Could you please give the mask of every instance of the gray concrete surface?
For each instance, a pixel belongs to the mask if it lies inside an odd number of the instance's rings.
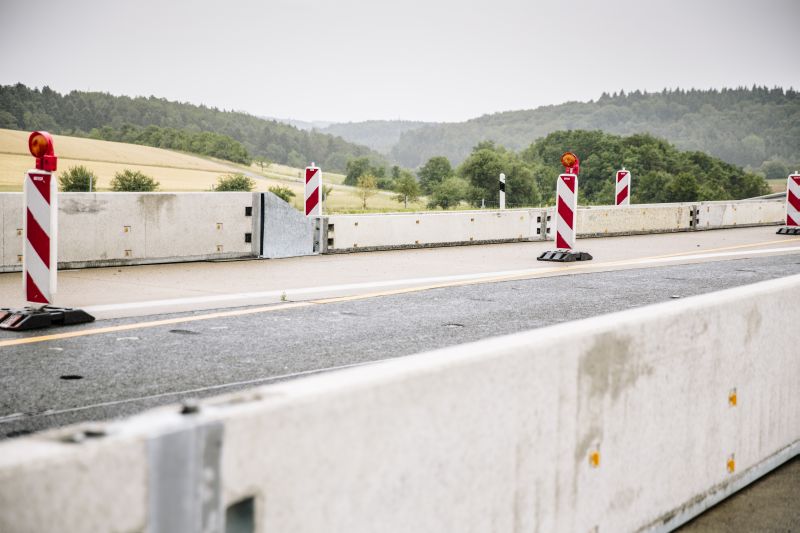
[[[551,242],[521,243],[364,253],[265,260],[171,264],[60,271],[56,305],[76,307],[118,306],[95,313],[100,319],[279,302],[284,291],[295,300],[376,292],[381,283],[402,283],[396,286],[430,285],[431,277],[480,275],[492,272],[526,270],[528,276],[542,277],[585,272],[596,272],[670,264],[709,261],[746,256],[778,248],[795,247],[800,251],[800,237],[776,236],[773,226],[741,229],[579,240],[580,249],[593,255],[595,260],[579,264],[562,264],[537,262],[538,255],[553,247]],[[23,306],[20,273],[0,274],[0,304],[4,307]],[[121,308],[120,304],[143,304],[136,308]],[[197,297],[214,297],[213,301],[197,301]],[[147,303],[157,300],[166,305],[152,306]],[[298,288],[305,291],[302,296],[294,294]],[[180,304],[179,299],[195,299]],[[717,254],[741,254],[721,257]]]
[[[800,457],[797,457],[704,513],[677,530],[681,533],[795,533],[800,531]]]
[[[692,504],[745,480],[755,466],[790,444],[792,455],[800,451],[800,404],[795,400],[796,378],[800,373],[792,322],[800,301],[800,275],[470,343],[367,366],[229,395],[203,404],[196,415],[180,416],[174,406],[117,424],[103,425],[105,436],[64,444],[65,431],[2,442],[0,500],[11,511],[0,530],[15,531],[13,516],[31,516],[24,531],[144,531],[144,523],[118,522],[108,517],[123,497],[94,484],[93,471],[127,486],[127,478],[101,469],[100,458],[114,455],[129,437],[138,442],[193,424],[224,422],[225,443],[219,476],[223,479],[224,506],[254,495],[258,531],[373,531],[377,515],[386,531],[534,531],[630,531],[666,523]],[[79,515],[74,510],[75,494],[81,490],[95,504]],[[127,500],[133,508],[125,517],[152,516],[139,501]],[[731,386],[739,390],[739,403],[730,406]]]
[[[520,331],[783,276],[800,272],[800,255],[787,255],[770,257],[472,285],[297,308],[240,316],[166,325],[2,348],[0,363],[0,437],[81,421],[125,415],[186,397],[203,396],[303,373],[389,358]],[[138,323],[142,320],[128,318],[71,328],[70,332]],[[5,333],[3,338],[39,336],[41,332]],[[64,328],[47,331],[55,335]]]
[[[267,192],[254,195],[258,202],[263,195],[264,205],[263,250],[259,250],[261,258],[280,258],[305,256],[314,254],[314,220],[309,218],[272,193]]]
[[[0,348],[0,438],[79,421],[121,416],[189,397],[205,396],[320,371],[336,366],[361,363],[545,325],[800,272],[800,256],[792,252],[769,253],[739,260],[735,257],[687,259],[685,265],[635,264],[637,258],[731,250],[762,250],[799,244],[797,239],[775,237],[772,227],[580,241],[597,259],[578,268],[537,264],[534,258],[548,243],[533,243],[282,260],[98,269],[61,273],[62,303],[74,305],[135,301],[260,289],[303,287],[337,281],[341,283],[443,274],[464,274],[520,268],[541,268],[541,274],[530,279],[461,287],[444,288],[408,294],[266,312],[248,316],[201,321]],[[789,496],[769,498],[770,505],[759,503],[758,530],[786,531],[782,524],[794,522],[792,511],[798,478],[778,489]],[[9,303],[19,291],[18,275],[0,275],[0,295]],[[138,323],[146,318],[125,318],[103,321],[69,331]],[[204,315],[200,305],[195,312],[151,317],[145,319]],[[369,289],[348,289],[344,294],[362,294]],[[2,334],[0,340],[33,335]],[[242,305],[243,301],[234,299],[224,306]],[[723,531],[747,531],[722,525]],[[166,307],[137,313],[159,312]]]

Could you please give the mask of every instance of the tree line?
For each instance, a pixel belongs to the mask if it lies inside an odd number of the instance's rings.
[[[474,207],[493,207],[497,206],[499,174],[506,174],[506,198],[508,207],[554,205],[557,176],[564,171],[559,159],[563,152],[572,151],[581,158],[580,190],[580,204],[610,205],[614,203],[614,174],[623,166],[632,172],[632,202],[639,203],[686,202],[740,199],[767,194],[769,189],[763,177],[699,151],[682,151],[667,141],[648,134],[622,136],[596,131],[572,130],[555,132],[537,140],[521,151],[515,152],[491,141],[482,141],[475,146],[460,165],[453,167],[449,159],[443,156],[433,156],[416,171],[421,193],[427,195],[430,207],[452,208],[464,202]],[[348,178],[356,185],[361,176],[380,171],[363,162],[349,166]]]
[[[488,138],[512,150],[524,150],[532,140],[557,131],[570,129],[599,130],[626,136],[638,133],[649,133],[674,143],[679,149],[706,152],[725,161],[765,175],[780,173],[800,164],[800,94],[796,90],[753,86],[749,88],[713,90],[665,90],[657,93],[635,92],[604,93],[597,101],[574,102],[528,110],[512,111],[487,115],[464,122],[431,125],[403,132],[390,154],[399,164],[414,168],[422,164],[431,157],[441,155],[458,164],[469,156],[473,147]]]
[[[79,136],[88,136],[92,130],[106,127],[121,131],[125,125],[146,129],[151,126],[195,133],[209,132],[232,138],[241,144],[250,156],[302,168],[312,160],[332,171],[344,172],[348,160],[366,156],[377,162],[386,161],[384,157],[366,147],[346,141],[340,137],[312,131],[302,131],[292,126],[238,112],[221,110],[217,108],[170,101],[152,96],[134,98],[95,92],[73,91],[63,95],[47,87],[41,89],[29,88],[22,84],[0,86],[0,128],[23,130],[41,129],[60,134]]]
[[[247,165],[251,164],[251,159],[245,147],[240,143],[229,136],[206,131],[197,132],[151,125],[144,128],[128,124],[124,124],[121,128],[117,129],[107,126],[92,129],[88,136],[95,139],[143,145],[167,149],[182,151],[213,157]]]

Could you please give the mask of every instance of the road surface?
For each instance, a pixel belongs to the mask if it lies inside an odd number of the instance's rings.
[[[0,334],[0,439],[77,422],[129,415],[154,406],[434,349],[800,273],[800,238],[775,236],[773,227],[734,230],[587,240],[580,244],[596,257],[592,262],[570,265],[535,262],[548,243],[529,243],[357,254],[274,261],[253,261],[94,269],[61,273],[59,304],[85,307],[102,319],[93,324],[38,332]],[[792,463],[764,481],[783,480],[773,492],[784,494],[797,489],[800,470]],[[20,274],[0,274],[0,297],[13,301]],[[777,529],[796,517],[786,505],[771,510]],[[723,523],[733,515],[717,507],[701,519],[719,512]],[[704,531],[700,518],[687,527],[689,531]],[[735,497],[721,506],[737,506]]]

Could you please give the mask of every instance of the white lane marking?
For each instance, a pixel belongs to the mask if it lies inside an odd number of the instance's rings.
[[[22,418],[33,418],[43,416],[49,416],[77,412],[97,408],[109,407],[133,402],[150,400],[173,396],[187,395],[240,386],[262,384],[278,380],[304,376],[362,366],[366,366],[388,361],[388,359],[363,362],[319,369],[315,369],[281,375],[222,384],[186,390],[163,393],[100,403],[65,409],[48,409],[41,412],[28,414],[22,413],[14,413],[0,417],[0,424],[10,422]]]
[[[132,341],[136,341],[140,340],[140,338],[135,336],[130,336],[128,337],[124,337],[116,338],[116,341],[126,341],[130,340]]]
[[[502,276],[529,275],[536,272],[542,268],[471,274],[403,279],[324,286],[296,288],[256,292],[236,293],[169,299],[90,306],[82,307],[88,312],[98,312],[202,303],[209,303],[232,300],[245,300],[265,298],[311,294],[322,292],[339,292],[356,289],[364,289],[385,288],[406,285],[423,284],[487,278]]]
[[[768,253],[793,252],[800,252],[800,247],[781,247],[764,249],[705,253],[658,258],[635,260],[630,263],[635,264],[647,264],[663,262],[671,262],[683,260],[704,259],[708,258],[725,257],[740,255],[763,254]]]
[[[241,293],[236,293],[169,299],[89,306],[83,307],[87,312],[94,313],[173,306],[201,304],[237,300],[251,300],[265,298],[288,298],[310,294],[340,292],[351,290],[388,288],[408,285],[429,284],[476,280],[491,278],[523,276],[531,275],[544,271],[549,271],[548,266],[529,269],[501,271],[445,276],[414,278],[324,286]],[[725,252],[714,252],[641,259],[624,260],[608,262],[609,266],[648,264],[755,254],[790,252],[800,252],[800,247],[780,247],[754,250],[740,250]],[[603,267],[604,263],[587,263],[581,266],[586,268]],[[580,266],[573,263],[569,265]]]

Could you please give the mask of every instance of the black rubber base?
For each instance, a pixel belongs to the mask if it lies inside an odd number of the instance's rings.
[[[585,261],[594,259],[589,253],[570,250],[568,249],[559,249],[557,250],[544,252],[536,259],[540,261],[565,262]]]
[[[92,322],[96,319],[81,309],[63,308],[46,306],[40,309],[35,309],[30,307],[20,310],[0,308],[0,330],[22,331],[57,326],[74,325]]]
[[[782,227],[777,230],[776,234],[789,235],[800,235],[800,226],[788,226],[786,227]]]

